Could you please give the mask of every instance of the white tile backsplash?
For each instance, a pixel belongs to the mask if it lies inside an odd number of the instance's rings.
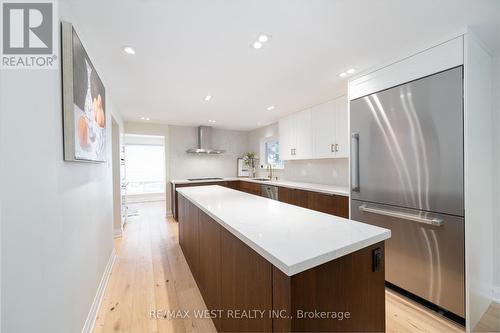
[[[327,159],[307,160],[285,161],[285,167],[282,174],[283,179],[294,181],[325,184],[327,185],[344,186],[348,187],[348,161],[347,157],[342,159]]]

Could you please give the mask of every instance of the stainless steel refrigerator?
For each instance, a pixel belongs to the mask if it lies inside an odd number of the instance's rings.
[[[461,317],[465,318],[464,235],[464,199],[463,88],[463,68],[460,66],[360,98],[350,101],[351,154],[351,219],[391,229],[392,237],[386,243],[386,281],[443,309]]]

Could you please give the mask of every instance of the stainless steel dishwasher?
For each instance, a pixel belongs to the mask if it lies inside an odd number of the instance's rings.
[[[278,188],[279,187],[270,185],[264,184],[262,185],[261,186],[261,195],[264,197],[269,198],[274,200],[278,200]]]

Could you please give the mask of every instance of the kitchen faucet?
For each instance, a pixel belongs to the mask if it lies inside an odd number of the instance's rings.
[[[268,177],[271,181],[273,178],[273,171],[272,166],[273,165],[269,164],[267,165]]]

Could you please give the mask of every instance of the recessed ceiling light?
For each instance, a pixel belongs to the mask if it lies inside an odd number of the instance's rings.
[[[351,68],[347,70],[347,74],[353,74],[355,71],[355,69],[353,68]]]
[[[145,116],[139,118],[142,120],[144,120],[148,121],[151,119],[148,117],[143,117]]]
[[[261,42],[257,41],[252,44],[253,48],[258,49],[262,48],[263,44]]]
[[[208,96],[205,96],[204,100],[206,101],[210,101],[212,98],[212,96],[210,95],[206,95]]]
[[[266,43],[269,39],[269,37],[267,35],[263,34],[261,34],[260,36],[259,34],[258,41],[262,43]]]
[[[208,120],[209,123],[214,123],[217,121],[215,120]]]
[[[275,106],[273,105],[270,106],[266,108],[268,111],[274,110],[272,109],[275,109]]]
[[[339,76],[344,78],[345,76],[346,78],[347,74],[346,72],[343,72],[339,74]]]
[[[134,55],[136,53],[135,50],[135,49],[130,46],[124,46],[123,49],[124,52],[130,55]]]

